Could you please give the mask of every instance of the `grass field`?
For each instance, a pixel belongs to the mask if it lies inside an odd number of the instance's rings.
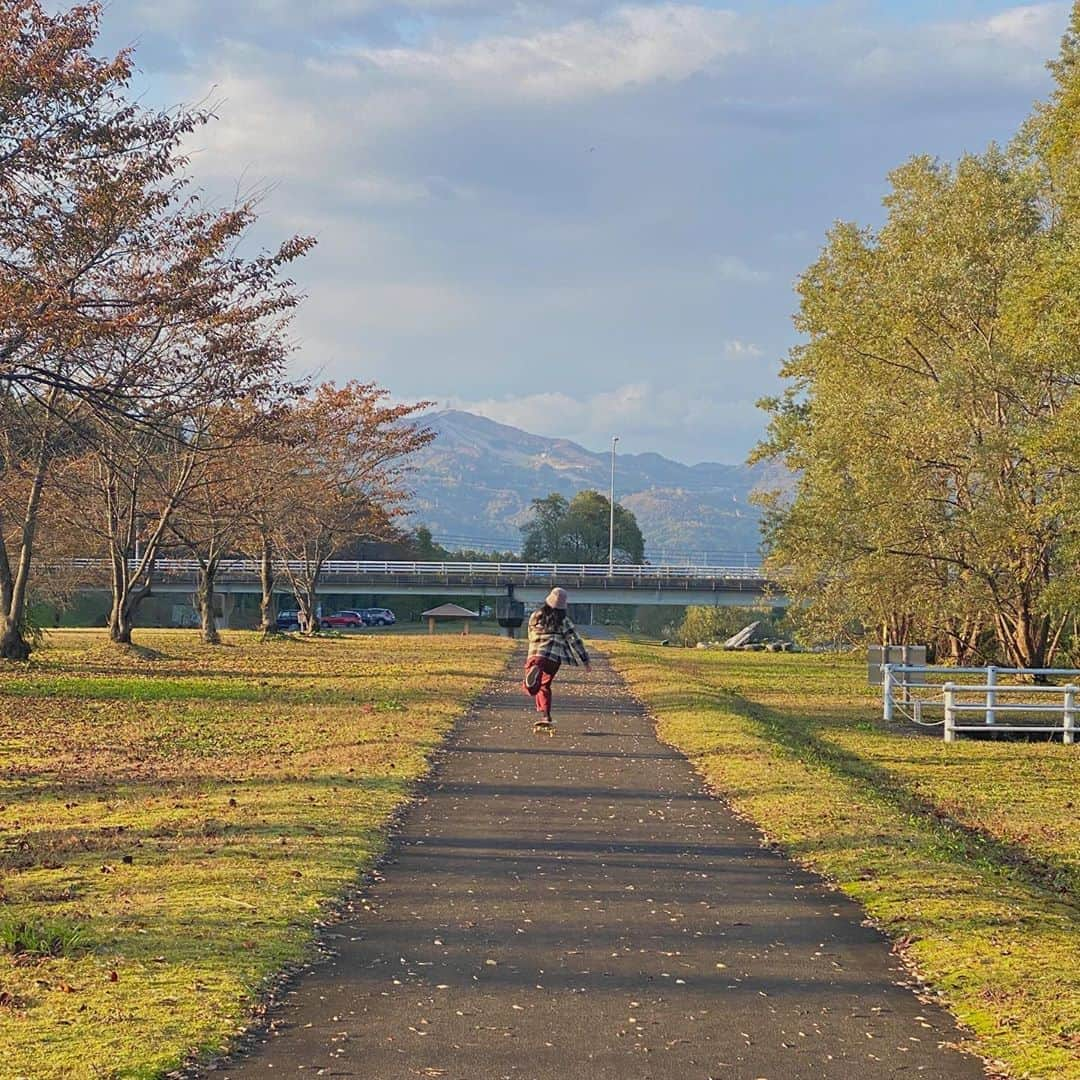
[[[52,633],[29,665],[0,669],[0,1078],[154,1077],[180,1064],[191,1051],[221,1049],[246,1023],[270,977],[306,957],[319,919],[383,847],[386,822],[407,797],[450,725],[507,659],[509,643],[493,637],[366,635],[309,642],[291,638],[263,644],[255,634],[227,634],[221,648],[201,646],[193,632],[144,631],[137,650],[118,651],[98,632]]]
[[[1080,1078],[1080,830],[1078,823],[1080,746],[965,741],[947,747],[941,740],[882,725],[878,697],[866,686],[866,665],[855,658],[690,651],[619,642],[604,647],[657,718],[662,738],[687,753],[713,788],[725,795],[773,841],[860,901],[969,1028],[974,1048],[1018,1077]]]

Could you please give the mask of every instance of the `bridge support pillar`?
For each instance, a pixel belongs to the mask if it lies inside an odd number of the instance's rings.
[[[230,592],[218,594],[221,596],[221,628],[226,630],[230,629],[231,620],[236,606],[236,594]]]
[[[523,604],[515,599],[515,585],[511,583],[506,586],[507,592],[506,598],[497,600],[496,605],[496,615],[500,626],[505,629],[507,637],[513,640],[516,636],[516,630],[523,625],[525,609]]]

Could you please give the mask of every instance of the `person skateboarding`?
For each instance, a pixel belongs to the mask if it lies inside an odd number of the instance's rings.
[[[591,670],[589,654],[567,613],[568,595],[565,589],[555,587],[547,597],[543,606],[531,615],[528,627],[529,647],[524,676],[524,688],[535,700],[536,711],[540,714],[534,725],[534,730],[555,733],[551,715],[552,699],[552,682],[564,661],[576,666],[580,660],[586,671]]]

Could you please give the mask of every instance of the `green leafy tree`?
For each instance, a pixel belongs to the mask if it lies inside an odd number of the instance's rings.
[[[611,519],[611,503],[607,497],[595,490],[584,490],[569,501],[557,493],[532,501],[532,518],[522,527],[524,541],[523,558],[530,562],[560,562],[582,564],[602,564],[608,562]],[[633,513],[616,502],[614,520],[615,562],[640,566],[644,559],[644,539]]]
[[[531,519],[522,527],[523,541],[522,557],[528,562],[550,561],[555,562],[563,560],[566,523],[569,512],[569,501],[557,492],[544,497],[533,500],[531,506]]]
[[[1056,84],[1048,100],[1036,106],[1018,141],[1017,156],[1039,176],[1041,205],[1046,223],[1037,252],[1009,300],[1008,317],[1014,340],[1025,345],[1028,359],[1039,364],[1043,357],[1055,357],[1059,370],[1047,396],[1054,409],[1051,421],[1034,433],[1029,450],[1053,476],[1061,475],[1063,483],[1050,487],[1040,509],[1048,530],[1066,522],[1060,553],[1060,567],[1047,592],[1048,607],[1071,614],[1059,628],[1062,644],[1068,647],[1074,663],[1080,660],[1080,529],[1080,433],[1080,302],[1080,187],[1080,4],[1075,4],[1059,57],[1050,66]]]
[[[820,628],[877,627],[882,637],[904,642],[914,635],[935,637],[956,660],[972,656],[989,628],[1005,658],[1020,666],[1045,666],[1059,642],[1062,615],[1049,604],[1051,582],[1060,574],[1070,521],[1052,511],[1066,475],[1061,464],[1036,449],[1076,390],[1076,355],[1037,348],[1019,328],[1022,298],[1048,239],[1038,172],[995,148],[951,166],[917,157],[893,173],[885,226],[875,233],[847,224],[833,229],[822,257],[801,277],[799,327],[808,339],[793,351],[783,371],[791,384],[786,397],[764,403],[772,417],[769,436],[757,456],[781,458],[799,477],[794,501],[767,496],[773,567],[788,570],[790,586]]]
[[[421,526],[416,529],[414,536],[414,549],[417,560],[424,562],[437,562],[448,561],[450,554],[446,548],[434,541],[432,531],[427,526]]]

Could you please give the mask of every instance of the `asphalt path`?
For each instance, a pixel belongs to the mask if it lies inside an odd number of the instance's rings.
[[[517,666],[461,723],[424,798],[410,810],[382,875],[325,938],[335,954],[298,979],[270,1014],[271,1023],[247,1056],[220,1066],[217,1074],[235,1079],[314,1075],[385,1080],[440,1076],[456,1080],[665,1080],[932,1077],[936,1080],[974,1080],[985,1075],[979,1062],[950,1048],[959,1035],[949,1015],[916,997],[884,938],[865,923],[861,909],[761,843],[756,833],[707,792],[685,758],[658,742],[648,718],[610,667],[601,661],[591,674],[563,671],[556,681],[556,737],[532,734],[530,702],[520,691]]]

